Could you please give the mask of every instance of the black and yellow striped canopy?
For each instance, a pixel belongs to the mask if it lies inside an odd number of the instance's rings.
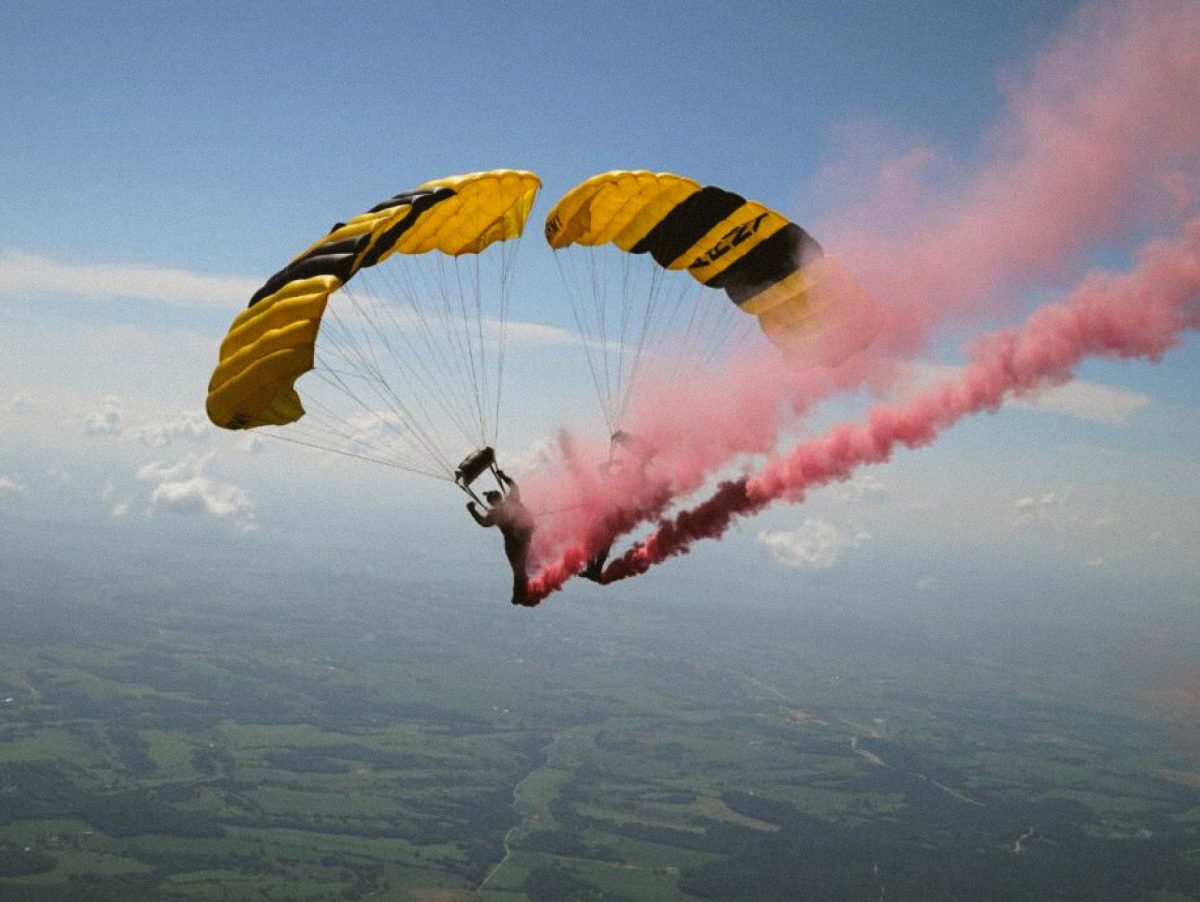
[[[742,311],[756,316],[765,333],[774,341],[785,346],[792,331],[804,327],[819,310],[813,292],[813,265],[822,255],[821,247],[806,231],[776,211],[732,192],[671,173],[619,170],[594,175],[568,192],[548,214],[545,229],[546,241],[556,250],[574,244],[591,246],[611,243],[628,253],[650,254],[659,265],[670,270],[685,270],[706,286],[723,289]]]

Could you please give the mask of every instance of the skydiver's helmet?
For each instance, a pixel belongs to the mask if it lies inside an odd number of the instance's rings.
[[[484,493],[484,497],[488,504],[493,507],[502,500],[502,493],[496,490],[491,490]]]

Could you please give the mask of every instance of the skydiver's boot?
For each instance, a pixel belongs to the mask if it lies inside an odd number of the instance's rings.
[[[536,606],[537,602],[533,601],[529,596],[527,579],[514,578],[514,584],[511,604],[515,606],[522,606],[531,607]]]

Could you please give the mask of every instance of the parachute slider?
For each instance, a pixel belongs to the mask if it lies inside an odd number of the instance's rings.
[[[493,448],[486,446],[469,454],[459,465],[455,471],[455,481],[465,487],[470,485],[481,475],[495,465],[495,453]]]
[[[455,482],[477,502],[482,503],[470,486],[477,479],[488,470],[496,474],[495,450],[488,445],[473,452],[463,459],[455,470]]]

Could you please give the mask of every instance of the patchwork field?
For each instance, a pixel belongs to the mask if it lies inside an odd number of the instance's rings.
[[[721,613],[567,610],[515,620],[508,609],[433,602],[362,602],[258,609],[190,608],[159,613],[118,605],[70,618],[65,599],[51,605],[13,598],[0,651],[0,895],[6,900],[269,898],[548,899],[933,898],[1200,899],[1200,766],[1163,724],[1139,717],[1131,692],[1092,698],[1054,689],[1034,667],[999,670],[967,658],[890,650],[877,638],[853,651],[836,636],[846,624],[811,624],[806,639],[784,638],[777,621],[723,623]]]

